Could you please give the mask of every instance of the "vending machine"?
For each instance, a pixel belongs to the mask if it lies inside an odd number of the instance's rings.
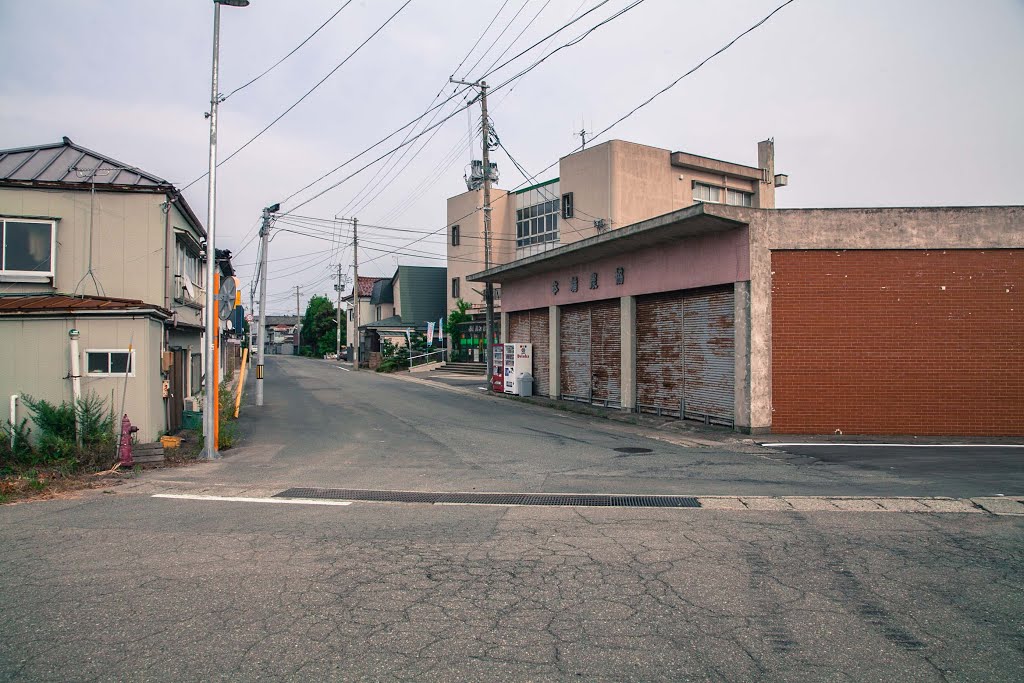
[[[525,373],[532,373],[532,343],[505,343],[504,348],[504,393],[519,394],[518,375]]]
[[[494,344],[492,347],[493,352],[492,375],[490,379],[492,392],[501,393],[504,391],[504,344]]]

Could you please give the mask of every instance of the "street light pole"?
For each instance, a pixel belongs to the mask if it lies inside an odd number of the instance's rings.
[[[206,360],[206,380],[203,419],[204,446],[202,459],[215,459],[219,457],[218,444],[214,443],[215,417],[216,410],[214,385],[218,380],[213,371],[214,367],[215,340],[220,331],[214,292],[214,280],[216,276],[216,237],[215,215],[217,152],[217,115],[220,96],[218,89],[220,6],[224,4],[243,7],[249,5],[249,0],[214,0],[213,48],[210,110],[208,114],[210,122],[210,139],[208,184],[207,229],[205,293],[205,338],[204,352]]]

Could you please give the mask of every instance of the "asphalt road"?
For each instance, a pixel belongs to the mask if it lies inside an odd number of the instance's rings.
[[[768,452],[742,440],[688,446],[645,437],[631,426],[337,368],[332,364],[288,358],[269,363],[265,409],[244,408],[243,444],[217,463],[150,472],[130,484],[80,498],[0,507],[0,680],[65,680],[768,681],[1018,681],[1024,679],[1024,518],[971,514],[913,514],[690,509],[560,508],[361,503],[337,507],[158,498],[152,494],[169,491],[260,497],[289,486],[452,490],[666,492],[854,490],[877,495],[902,487],[928,489],[928,482],[902,483],[899,474]],[[650,455],[621,457],[612,448],[624,445],[653,448]]]
[[[850,444],[816,443],[802,443],[797,445],[772,446],[773,449],[850,469],[891,474],[903,479],[927,482],[936,490],[948,491],[963,496],[1024,495],[1024,448],[1005,444],[982,446],[976,444],[956,445],[946,443],[923,445],[854,443]]]

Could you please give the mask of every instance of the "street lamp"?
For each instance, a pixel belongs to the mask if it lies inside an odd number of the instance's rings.
[[[210,120],[210,140],[208,186],[207,236],[206,257],[207,264],[205,302],[205,329],[206,341],[204,351],[206,362],[206,388],[203,415],[204,448],[202,457],[206,459],[219,458],[218,445],[215,441],[214,430],[216,405],[214,387],[220,378],[213,376],[215,339],[219,332],[219,319],[216,313],[216,302],[214,298],[214,289],[216,262],[215,213],[217,150],[217,110],[221,98],[218,89],[220,5],[246,7],[250,0],[214,0],[213,52],[212,63],[211,106],[208,116]]]

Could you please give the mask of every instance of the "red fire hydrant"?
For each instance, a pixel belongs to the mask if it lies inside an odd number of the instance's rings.
[[[121,433],[118,450],[120,459],[119,462],[120,466],[127,467],[134,466],[131,443],[132,439],[131,435],[138,431],[138,427],[132,425],[127,415],[128,414],[124,414],[122,419],[121,428]]]

